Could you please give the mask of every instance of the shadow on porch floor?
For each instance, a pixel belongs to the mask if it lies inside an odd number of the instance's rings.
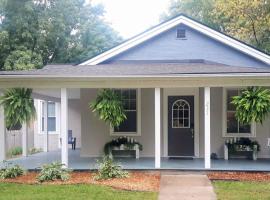
[[[211,160],[211,170],[217,170],[240,171],[270,171],[270,159],[258,159],[257,161],[240,159],[228,160],[228,161],[222,159],[218,160]],[[25,157],[18,158],[7,160],[15,164],[18,164],[22,166],[26,169],[35,169],[46,163],[50,163],[54,161],[61,161],[60,151],[53,151],[45,153],[46,152],[39,153]],[[175,159],[161,158],[161,169],[176,170],[176,169],[183,170],[204,170],[204,159],[197,159],[189,160]],[[69,167],[76,170],[96,169],[96,160],[99,158],[80,157],[80,150],[74,150],[69,149]],[[116,158],[116,161],[122,165],[126,169],[150,170],[154,169],[154,157],[145,157],[136,160],[135,158]]]

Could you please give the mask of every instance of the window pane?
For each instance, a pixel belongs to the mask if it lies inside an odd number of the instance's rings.
[[[184,119],[184,127],[189,127],[189,119]]]
[[[227,90],[227,110],[231,111],[235,111],[236,108],[235,107],[231,102],[232,101],[232,97],[237,96],[238,96],[238,90]]]
[[[227,112],[227,133],[238,133],[238,122],[235,117],[235,112]]]
[[[54,117],[48,117],[48,131],[56,131],[56,118]]]
[[[248,125],[239,124],[239,133],[251,133],[251,127],[252,126]]]
[[[135,111],[127,111],[126,114],[127,118],[119,127],[114,129],[114,132],[137,132],[137,112]]]
[[[42,117],[42,131],[44,131],[44,117]]]
[[[136,99],[134,100],[130,100],[130,110],[136,110]]]
[[[55,103],[51,102],[48,102],[48,116],[51,117],[55,117]]]

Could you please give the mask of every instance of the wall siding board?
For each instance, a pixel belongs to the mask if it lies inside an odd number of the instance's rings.
[[[268,67],[270,66],[256,59],[237,50],[230,47],[207,36],[184,25],[180,25],[149,40],[115,57],[104,62],[105,63],[112,63],[120,61],[124,61],[153,60],[160,60],[164,61],[175,60],[202,59],[225,64],[230,65],[252,67]],[[176,30],[179,28],[185,28],[186,30],[187,40],[176,39]]]

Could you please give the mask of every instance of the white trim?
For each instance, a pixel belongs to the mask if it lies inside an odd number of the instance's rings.
[[[210,169],[211,165],[211,160],[210,156],[211,152],[211,132],[210,127],[211,123],[210,118],[210,105],[211,107],[210,100],[211,96],[210,87],[205,87],[204,90],[204,134],[205,132],[204,139],[205,152],[204,159],[204,163],[205,169]]]
[[[198,157],[200,156],[199,149],[199,143],[200,132],[199,128],[200,124],[199,107],[199,88],[164,88],[163,91],[163,141],[164,141],[163,146],[164,151],[163,153],[164,157],[168,157],[168,96],[194,96],[194,157]]]
[[[68,93],[67,88],[61,88],[61,136],[62,140],[61,149],[61,163],[65,166],[63,167],[68,167]]]
[[[139,88],[135,88],[136,90],[136,102],[137,118],[137,132],[114,132],[114,130],[111,126],[110,129],[110,136],[141,136],[141,89]],[[129,88],[132,89],[134,88]]]
[[[251,126],[251,133],[227,133],[227,99],[227,90],[237,89],[244,88],[242,87],[223,87],[222,100],[222,137],[226,138],[229,137],[238,137],[255,138],[256,136],[256,123],[252,123]]]
[[[40,135],[44,135],[46,133],[46,127],[44,127],[45,129],[43,132],[42,129],[42,116],[41,118],[42,112],[42,102],[46,102],[46,101],[38,99],[37,102],[38,100],[37,109],[36,107],[37,113],[38,130],[38,134]],[[51,135],[59,135],[60,133],[60,103],[58,102],[54,102],[55,104],[55,109],[56,125],[56,131],[49,131],[48,134]],[[46,113],[45,111],[45,115],[47,115]],[[46,122],[46,119],[45,120],[44,122]],[[44,117],[46,118],[46,116]]]
[[[255,49],[249,46],[223,34],[208,27],[191,19],[181,15],[157,26],[123,43],[99,55],[80,64],[81,65],[96,65],[123,52],[152,38],[157,35],[174,27],[180,24],[183,24],[192,28],[212,38],[225,44],[242,52],[270,65],[270,56]]]
[[[161,129],[161,89],[159,88],[155,88],[155,110],[154,114],[155,122],[155,168],[160,168],[161,164],[161,153],[160,155],[161,149]]]

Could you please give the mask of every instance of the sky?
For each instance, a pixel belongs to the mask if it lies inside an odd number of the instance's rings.
[[[92,0],[93,5],[100,3],[104,5],[106,13],[105,16],[106,21],[110,23],[115,30],[119,32],[121,36],[125,39],[129,38],[145,30],[150,27],[159,23],[159,19],[161,14],[167,11],[170,0]]]

